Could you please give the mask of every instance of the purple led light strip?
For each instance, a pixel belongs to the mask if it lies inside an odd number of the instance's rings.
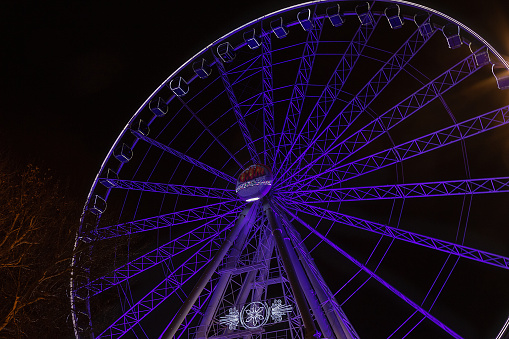
[[[118,268],[106,275],[96,279],[87,284],[76,289],[76,296],[91,297],[100,293],[129,279],[173,257],[178,254],[212,239],[222,232],[228,230],[223,226],[232,222],[226,218],[228,214],[221,216],[211,220],[185,234],[178,237],[137,258]],[[239,207],[229,213],[230,219],[243,208]],[[88,296],[86,292],[88,289]]]
[[[297,202],[286,199],[278,198],[278,200],[283,202],[294,209],[313,216],[320,217],[349,226],[384,235],[418,245],[472,260],[502,268],[509,269],[509,258],[499,255],[483,251],[416,233],[400,229],[374,222],[332,211],[326,209]]]
[[[93,236],[98,239],[104,239],[126,235],[130,234],[158,229],[205,219],[209,218],[220,217],[230,214],[231,210],[239,207],[241,203],[238,201],[226,201],[181,211],[159,216],[136,220],[122,224],[112,225],[100,228],[95,231]]]
[[[499,177],[497,178],[490,178],[444,181],[389,185],[346,188],[328,188],[297,191],[277,191],[275,194],[282,197],[287,197],[296,201],[307,203],[324,203],[344,201],[355,201],[387,199],[408,198],[414,198],[436,196],[448,196],[472,194],[481,194],[509,192],[509,177]]]
[[[417,29],[398,50],[384,65],[337,116],[336,115],[323,131],[315,135],[306,148],[297,158],[294,164],[303,159],[310,149],[315,149],[317,140],[331,140],[333,142],[341,137],[344,132],[362,113],[369,105],[395,77],[403,68],[418,52],[433,35],[433,33],[423,38]],[[281,185],[290,178],[285,178],[277,185]],[[317,149],[318,154],[325,150]]]
[[[216,237],[200,248],[180,266],[172,272],[161,282],[120,317],[116,320],[96,338],[118,338],[122,336],[130,330],[152,311],[179,289],[184,284],[195,275],[212,260],[215,252],[220,247],[224,237],[220,238]]]
[[[325,116],[329,113],[333,103],[337,100],[345,82],[349,76],[367,44],[381,17],[378,17],[373,25],[360,25],[328,81],[318,100],[307,119],[303,127],[297,136],[293,138],[293,142],[282,163],[281,168],[285,168],[285,166],[289,161],[290,152],[294,151],[295,146],[306,145],[312,140],[315,134],[320,128],[324,121]],[[284,178],[287,174],[288,170],[281,175]]]
[[[347,164],[341,165],[333,166],[318,174],[304,179],[311,187],[315,186],[323,188],[331,186],[336,184],[402,161],[459,141],[507,124],[509,121],[509,105],[462,122],[396,146]],[[301,182],[290,183],[290,186],[297,185],[305,185]]]
[[[476,64],[474,55],[470,55],[431,81],[390,109],[353,134],[342,141],[338,139],[334,141],[332,145],[315,159],[301,168],[298,173],[310,170],[319,160],[325,157],[330,158],[330,163],[339,164],[392,128],[431,102],[439,96],[443,94],[480,69]]]
[[[296,220],[319,238],[337,251],[369,275],[403,300],[412,307],[445,331],[455,338],[460,339],[463,338],[459,335],[417,304],[411,300],[364,265],[340,248],[330,240],[287,209],[283,206],[279,205],[286,213]]]
[[[238,198],[234,190],[194,186],[171,184],[137,181],[121,179],[114,179],[100,178],[99,180],[107,181],[114,185],[114,189],[122,189],[135,190],[149,192],[183,195],[207,198],[217,198],[221,199],[234,200]]]
[[[311,21],[313,26],[308,32],[302,55],[300,61],[298,70],[284,122],[283,127],[275,154],[284,154],[288,155],[292,153],[287,151],[295,141],[295,135],[297,131],[299,120],[306,95],[312,71],[316,53],[323,27],[323,18],[319,19],[315,19]],[[278,166],[275,170],[276,177],[283,166]]]

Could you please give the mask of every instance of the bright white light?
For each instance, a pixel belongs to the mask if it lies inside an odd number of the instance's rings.
[[[501,339],[507,329],[509,325],[509,318],[508,318],[501,330],[499,334],[497,335],[496,339]]]
[[[261,199],[258,197],[254,197],[256,198],[247,199],[246,202],[250,202],[255,201]]]

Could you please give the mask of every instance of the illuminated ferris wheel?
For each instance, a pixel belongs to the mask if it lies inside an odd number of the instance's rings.
[[[128,121],[103,163],[89,194],[76,240],[71,287],[71,301],[76,338],[383,338],[463,338],[473,334],[461,332],[480,311],[466,307],[463,300],[485,299],[493,305],[509,301],[505,286],[494,284],[478,298],[483,275],[500,282],[509,279],[509,251],[502,235],[509,188],[509,166],[504,163],[509,117],[509,103],[503,90],[509,87],[509,65],[485,40],[461,23],[435,10],[404,1],[313,1],[277,11],[247,23],[205,47],[166,79]],[[508,314],[499,315],[496,306],[481,311],[492,326],[500,328]]]

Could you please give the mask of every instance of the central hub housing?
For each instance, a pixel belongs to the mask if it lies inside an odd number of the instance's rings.
[[[268,166],[260,164],[256,164],[248,167],[238,176],[236,187],[236,192],[241,199],[247,202],[259,200],[269,192],[273,181],[273,175],[271,170]]]

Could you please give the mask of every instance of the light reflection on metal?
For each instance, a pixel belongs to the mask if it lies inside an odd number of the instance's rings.
[[[496,339],[504,339],[509,338],[509,318],[508,318],[505,323],[500,332],[497,336]]]

